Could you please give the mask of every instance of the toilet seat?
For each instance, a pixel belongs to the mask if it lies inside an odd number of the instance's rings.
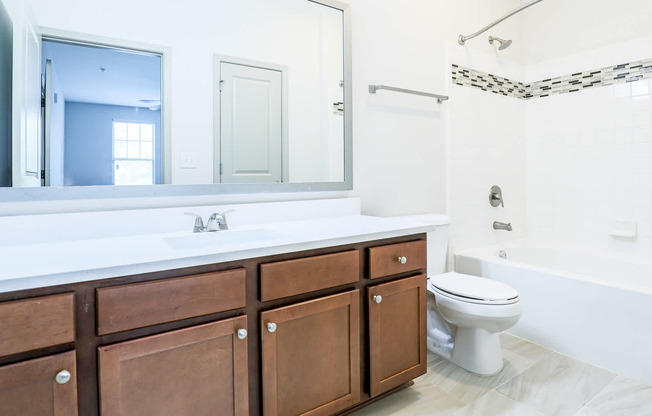
[[[518,292],[511,287],[503,283],[493,280],[481,277],[467,275],[454,272],[451,272],[431,277],[430,276],[428,285],[432,292],[453,299],[464,302],[488,305],[506,305],[519,302]]]

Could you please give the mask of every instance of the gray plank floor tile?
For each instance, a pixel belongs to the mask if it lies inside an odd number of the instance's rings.
[[[573,415],[592,399],[615,378],[616,374],[581,362],[554,352],[548,357],[538,362],[530,368],[499,387],[497,391],[529,407],[537,409],[543,413],[558,416]]]
[[[619,376],[608,385],[592,400],[582,409],[577,414],[577,416],[652,416],[652,386],[643,383],[623,376]]]

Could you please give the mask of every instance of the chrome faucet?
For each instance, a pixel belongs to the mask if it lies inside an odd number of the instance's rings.
[[[512,228],[511,223],[504,223],[496,221],[494,221],[493,226],[493,228],[497,230],[501,230],[512,231]]]
[[[228,230],[228,226],[227,221],[226,214],[236,210],[232,209],[219,213],[214,213],[209,217],[207,227],[206,225],[207,231]]]
[[[203,220],[201,216],[197,214],[186,212],[185,215],[195,216],[195,221],[193,229],[193,233],[212,232],[222,230],[228,230],[228,226],[226,216],[227,213],[235,211],[236,210],[228,210],[221,213],[214,213],[209,217],[206,225],[204,225]]]

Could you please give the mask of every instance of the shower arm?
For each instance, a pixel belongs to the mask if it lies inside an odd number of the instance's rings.
[[[488,30],[506,19],[519,12],[543,0],[534,0],[516,9],[502,17],[493,22],[476,32],[470,35],[466,36],[460,35],[458,38],[458,43],[463,46],[467,40],[474,38]]]

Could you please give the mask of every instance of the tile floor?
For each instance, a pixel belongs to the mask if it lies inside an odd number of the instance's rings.
[[[428,359],[428,373],[415,380],[414,386],[396,393],[354,413],[355,416],[397,415],[404,416],[433,415],[469,416],[473,415],[488,416],[652,416],[652,386],[613,373],[573,359],[511,335],[501,333],[501,340],[505,365],[501,372],[492,377],[481,377],[464,370],[429,352]]]

